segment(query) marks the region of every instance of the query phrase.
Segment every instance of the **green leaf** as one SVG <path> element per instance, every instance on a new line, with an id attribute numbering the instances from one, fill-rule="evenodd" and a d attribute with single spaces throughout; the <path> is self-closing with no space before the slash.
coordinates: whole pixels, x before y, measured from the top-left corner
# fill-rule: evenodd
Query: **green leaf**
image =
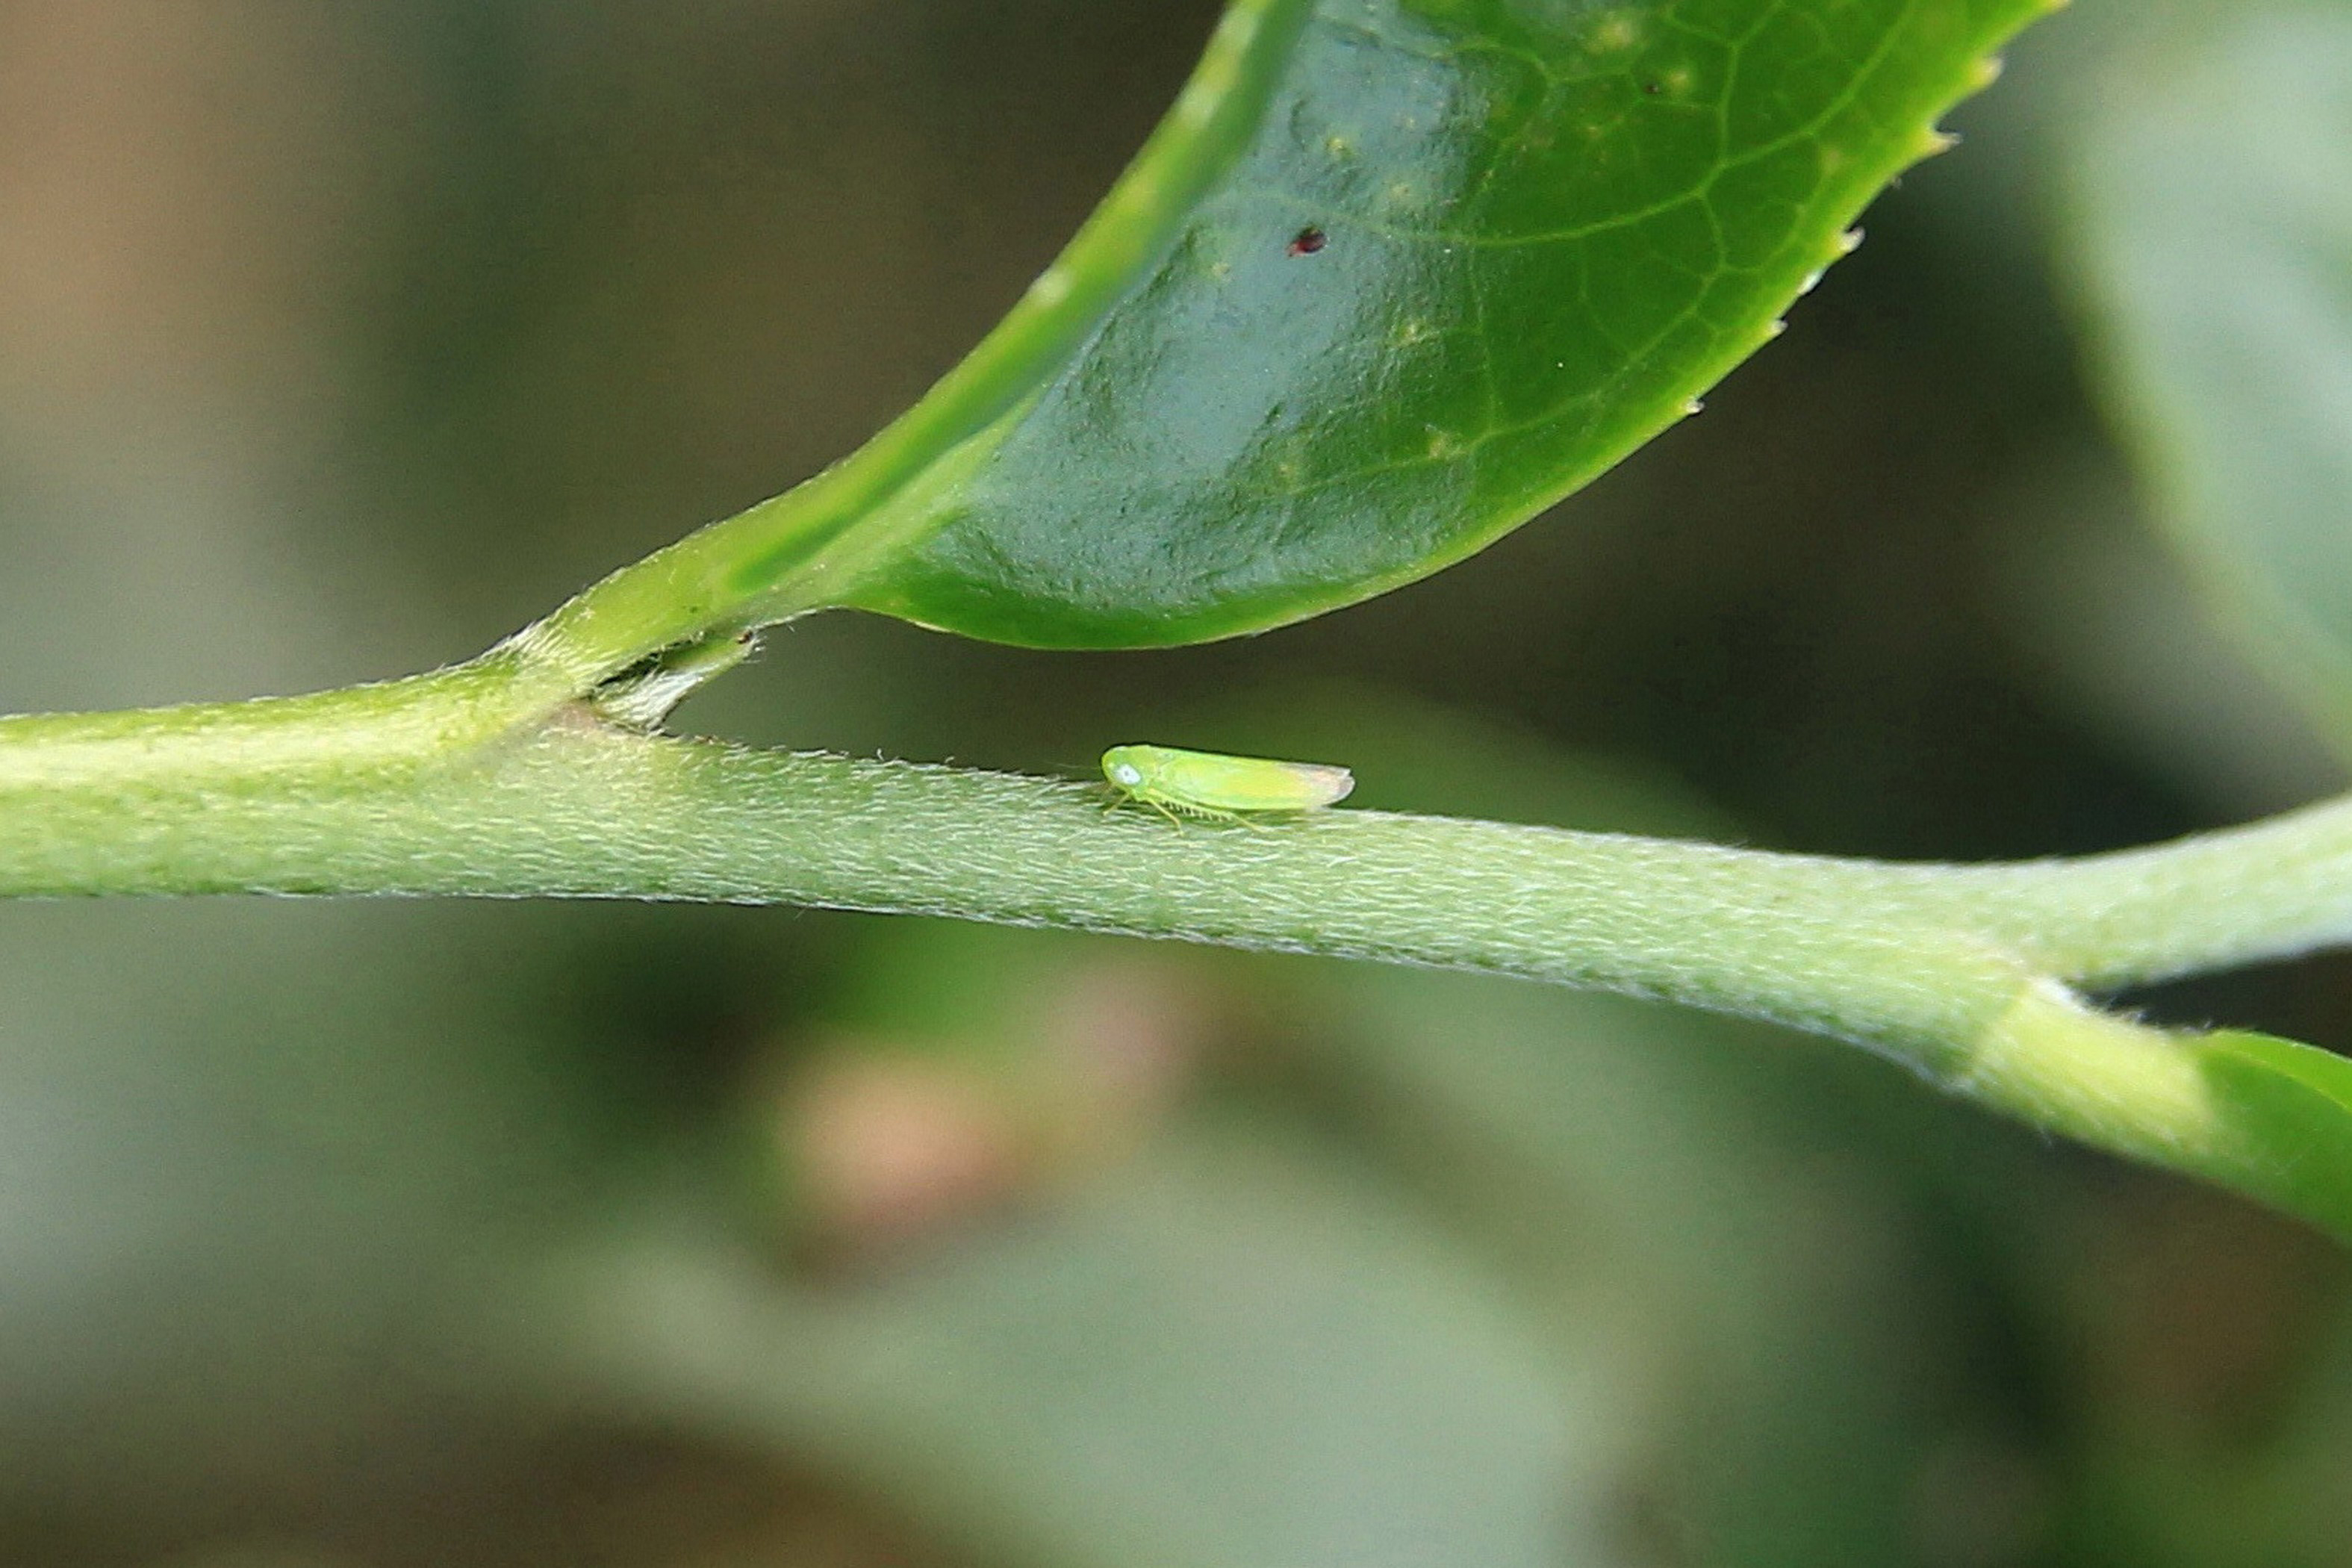
<path id="1" fill-rule="evenodd" d="M 1316 973 L 1345 1025 L 1328 1031 L 1331 1085 L 1474 1237 L 1483 1237 L 1570 1343 L 1608 1333 L 1660 1374 L 1649 1442 L 1674 1462 L 1650 1479 L 1691 1561 L 1716 1563 L 1906 1563 L 1920 1533 L 1919 1479 L 1956 1439 L 1945 1391 L 1973 1353 L 1956 1307 L 1984 1282 L 1959 1279 L 1908 1194 L 1937 1164 L 1966 1158 L 1971 1174 L 2022 1210 L 2051 1194 L 2018 1179 L 1991 1123 L 1927 1098 L 1881 1065 L 1655 1005 L 1422 971 Z M 1985 1498 L 1985 1524 L 1996 1534 L 2008 1528 L 1999 1497 Z"/>
<path id="2" fill-rule="evenodd" d="M 2224 1031 L 2196 1038 L 2197 1058 L 2216 1107 L 2218 1124 L 2228 1142 L 2249 1152 L 2248 1161 L 2263 1168 L 2258 1184 L 2219 1172 L 2224 1183 L 2306 1218 L 2342 1239 L 2352 1240 L 2352 1061 L 2292 1040 L 2245 1031 Z"/>
<path id="3" fill-rule="evenodd" d="M 1265 1122 L 1172 1135 L 1122 1170 L 1031 1215 L 855 1288 L 790 1289 L 770 1272 L 717 1269 L 692 1240 L 568 1288 L 617 1308 L 602 1363 L 614 1382 L 689 1428 L 734 1431 L 887 1498 L 962 1556 L 1052 1568 L 1533 1568 L 1608 1561 L 1625 1456 L 1610 1428 L 1602 1368 L 1544 1345 L 1503 1289 L 1383 1184 Z"/>
<path id="4" fill-rule="evenodd" d="M 2095 310 L 2108 395 L 2151 474 L 2160 518 L 2232 626 L 2294 693 L 2319 712 L 2339 744 L 2352 744 L 2352 14 L 2339 6 L 2229 16 L 2158 60 L 2137 59 L 2107 85 L 2078 156 L 2079 257 L 2084 289 Z"/>
<path id="5" fill-rule="evenodd" d="M 1852 244 L 1845 226 L 1895 172 L 1942 145 L 1932 119 L 1990 74 L 1986 55 L 2048 0 L 1243 0 L 1171 116 L 1067 252 L 970 360 L 866 449 L 801 489 L 708 530 L 583 595 L 537 635 L 567 660 L 604 676 L 667 644 L 832 605 L 859 605 L 973 636 L 1042 646 L 1146 646 L 1210 639 L 1290 622 L 1412 580 L 1484 547 L 1685 416 L 1697 395 L 1778 331 L 1781 311 Z"/>
<path id="6" fill-rule="evenodd" d="M 1472 552 L 1594 477 L 1685 416 L 1689 401 L 1777 332 L 1780 312 L 1846 245 L 1843 228 L 1891 174 L 1935 147 L 1927 121 L 1963 90 L 1980 54 L 2025 12 L 2017 5 L 1654 4 L 1614 7 L 1347 0 L 1321 6 L 1246 161 L 1195 213 L 1171 256 L 986 454 L 934 498 L 920 546 L 856 593 L 856 603 L 971 634 L 1024 643 L 1127 646 L 1197 640 L 1280 624 L 1395 586 Z"/>

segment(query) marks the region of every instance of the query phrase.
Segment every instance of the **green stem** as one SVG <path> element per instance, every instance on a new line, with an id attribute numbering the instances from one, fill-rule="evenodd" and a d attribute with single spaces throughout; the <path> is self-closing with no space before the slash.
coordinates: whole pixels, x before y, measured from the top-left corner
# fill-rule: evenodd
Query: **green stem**
<path id="1" fill-rule="evenodd" d="M 1784 988 L 1770 1016 L 1831 1027 L 1796 957 L 1823 952 L 1911 954 L 1924 933 L 1995 960 L 2003 970 L 2109 987 L 2293 952 L 2352 937 L 2352 797 L 2232 830 L 2116 855 L 1979 867 L 1868 862 L 1473 822 L 1341 810 L 1253 830 L 1174 829 L 1154 816 L 1104 811 L 1099 792 L 1067 783 L 819 756 L 769 754 L 608 727 L 564 698 L 556 677 L 497 652 L 481 661 L 406 681 L 307 697 L 126 713 L 0 718 L 0 896 L 270 890 L 677 898 L 827 904 L 1074 925 L 1465 966 L 1678 995 L 1746 1010 Z M 1766 971 L 1713 995 L 1706 977 L 1752 950 Z"/>
<path id="2" fill-rule="evenodd" d="M 940 915 L 1475 970 L 1657 996 L 1831 1033 L 1889 1054 L 1953 1091 L 2112 1150 L 2198 1172 L 2352 1234 L 2351 1182 L 2310 1183 L 2211 1091 L 2205 1044 L 2090 1013 L 2059 982 L 2110 985 L 2288 952 L 2352 937 L 2352 797 L 2241 829 L 2114 856 L 1975 868 L 1843 860 L 1513 825 L 1340 810 L 1254 827 L 1180 824 L 1107 806 L 1102 790 L 1070 783 L 910 764 L 757 752 L 617 728 L 512 647 L 434 677 L 317 697 L 126 714 L 0 719 L 0 896 L 257 891 L 642 898 L 787 903 Z"/>

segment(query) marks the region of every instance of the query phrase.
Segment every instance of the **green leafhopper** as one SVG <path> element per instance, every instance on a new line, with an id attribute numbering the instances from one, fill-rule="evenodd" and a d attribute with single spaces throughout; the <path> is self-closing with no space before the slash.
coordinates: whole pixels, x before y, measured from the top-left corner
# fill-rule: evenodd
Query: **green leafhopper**
<path id="1" fill-rule="evenodd" d="M 1354 786 L 1351 773 L 1344 767 L 1221 754 L 1150 744 L 1129 744 L 1111 747 L 1102 757 L 1103 774 L 1127 798 L 1168 812 L 1237 821 L 1246 814 L 1307 811 L 1328 806 L 1345 797 Z"/>

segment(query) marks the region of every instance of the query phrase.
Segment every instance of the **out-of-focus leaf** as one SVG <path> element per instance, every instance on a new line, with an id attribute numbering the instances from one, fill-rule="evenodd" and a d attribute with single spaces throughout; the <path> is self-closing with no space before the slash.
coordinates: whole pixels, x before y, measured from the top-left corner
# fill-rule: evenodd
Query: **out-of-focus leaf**
<path id="1" fill-rule="evenodd" d="M 510 1388 L 478 1325 L 541 1237 L 579 1205 L 585 1173 L 618 1154 L 591 1087 L 557 1070 L 539 1026 L 507 1001 L 542 921 L 446 909 L 179 903 L 17 906 L 0 915 L 0 1531 L 38 1519 L 67 1541 L 169 1542 L 231 1520 L 255 1529 L 321 1506 L 409 1506 L 444 1462 L 512 1417 L 491 1407 Z"/>
<path id="2" fill-rule="evenodd" d="M 2120 464 L 2103 462 L 2045 470 L 2019 496 L 2000 560 L 2000 578 L 2014 636 L 2051 698 L 2084 726 L 2160 772 L 2169 783 L 2233 818 L 2284 811 L 2345 786 L 2345 760 L 2315 728 L 2311 710 L 2293 700 L 2250 655 L 2244 639 L 2230 636 L 2210 617 L 2179 555 L 2145 526 Z"/>
<path id="3" fill-rule="evenodd" d="M 1619 1420 L 1646 1432 L 1654 1468 L 1635 1480 L 1694 1561 L 1763 1564 L 1923 1561 L 1921 1532 L 1941 1530 L 1947 1511 L 1969 1515 L 1954 1527 L 2006 1548 L 2032 1538 L 2011 1496 L 1923 1496 L 1948 1455 L 1990 1450 L 1998 1471 L 2004 1436 L 1964 1384 L 1968 1342 L 1954 1276 L 1937 1260 L 1926 1221 L 1887 1189 L 1920 1184 L 1919 1173 L 1885 1168 L 1841 1133 L 1825 1109 L 1875 1101 L 1849 1094 L 1866 1065 L 1666 1007 L 1440 975 L 1389 971 L 1332 986 L 1334 1093 L 1357 1106 L 1368 1131 L 1504 1260 L 1568 1343 L 1603 1341 L 1654 1372 L 1646 1402 L 1620 1408 Z"/>
<path id="4" fill-rule="evenodd" d="M 2101 329 L 2109 398 L 2145 455 L 2164 521 L 2214 594 L 2222 614 L 2324 719 L 2338 742 L 2352 747 L 2352 10 L 2338 5 L 2237 15 L 2185 35 L 2173 53 L 2113 73 L 2083 136 L 2076 185 L 2081 270 Z"/>
<path id="5" fill-rule="evenodd" d="M 1318 1155 L 1270 1124 L 1186 1132 L 1046 1212 L 965 1240 L 884 1279 L 790 1292 L 770 1274 L 718 1270 L 702 1249 L 644 1256 L 604 1352 L 616 1376 L 661 1406 L 836 1469 L 911 1513 L 942 1540 L 992 1561 L 1082 1568 L 1549 1568 L 1616 1561 L 1610 1486 L 1622 1458 L 1606 1440 L 1609 1397 L 1525 1326 L 1491 1277 L 1367 1173 Z"/>

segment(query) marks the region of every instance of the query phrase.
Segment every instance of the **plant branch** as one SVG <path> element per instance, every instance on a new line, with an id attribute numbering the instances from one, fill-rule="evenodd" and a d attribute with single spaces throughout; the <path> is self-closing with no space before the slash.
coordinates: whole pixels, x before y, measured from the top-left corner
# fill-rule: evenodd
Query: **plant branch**
<path id="1" fill-rule="evenodd" d="M 1962 946 L 2009 972 L 2109 987 L 2284 954 L 2352 938 L 2352 797 L 2231 830 L 2118 854 L 1977 867 L 1869 862 L 1516 826 L 1343 810 L 1240 831 L 1105 811 L 1097 790 L 1064 782 L 740 748 L 646 734 L 604 722 L 564 694 L 560 677 L 504 652 L 413 680 L 298 698 L 119 713 L 0 718 L 0 896 L 251 891 L 662 898 L 835 905 L 1066 925 L 1475 968 L 1661 994 L 1833 1029 L 1803 973 L 1812 960 L 1915 952 L 1924 938 Z M 1738 963 L 1733 949 L 1762 954 L 1757 974 L 1707 977 Z"/>
<path id="2" fill-rule="evenodd" d="M 1108 805 L 1100 789 L 1066 782 L 822 755 L 766 752 L 625 729 L 559 692 L 560 678 L 510 647 L 432 677 L 313 697 L 121 714 L 0 719 L 0 896 L 244 892 L 595 897 L 770 902 L 929 914 L 1475 970 L 1661 997 L 1829 1033 L 1873 1047 L 1954 1091 L 2107 1148 L 2195 1171 L 2352 1233 L 2340 1184 L 2298 1180 L 2214 1091 L 2205 1044 L 2090 1012 L 2061 983 L 2111 985 L 2289 952 L 2352 937 L 2352 798 L 2238 829 L 2126 854 L 1976 868 L 1836 859 L 1515 825 L 1339 809 L 1255 827 L 1180 824 Z"/>

